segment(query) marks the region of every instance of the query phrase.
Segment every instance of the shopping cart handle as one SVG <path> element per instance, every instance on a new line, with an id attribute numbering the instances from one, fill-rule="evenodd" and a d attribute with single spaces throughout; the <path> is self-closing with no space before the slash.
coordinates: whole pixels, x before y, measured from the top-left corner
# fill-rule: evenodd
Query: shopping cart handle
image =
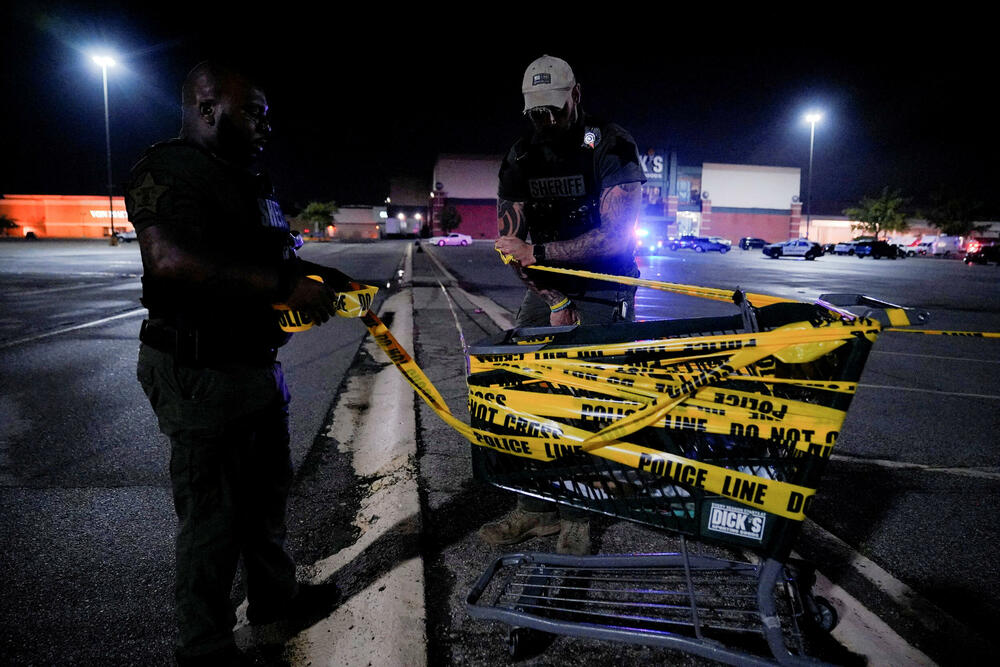
<path id="1" fill-rule="evenodd" d="M 851 312 L 858 316 L 876 320 L 887 326 L 901 326 L 923 324 L 930 320 L 929 312 L 921 309 L 909 308 L 864 295 L 848 293 L 822 294 L 817 301 L 835 306 L 852 308 Z M 858 306 L 867 307 L 862 310 L 855 309 Z M 903 318 L 907 321 L 899 321 Z"/>

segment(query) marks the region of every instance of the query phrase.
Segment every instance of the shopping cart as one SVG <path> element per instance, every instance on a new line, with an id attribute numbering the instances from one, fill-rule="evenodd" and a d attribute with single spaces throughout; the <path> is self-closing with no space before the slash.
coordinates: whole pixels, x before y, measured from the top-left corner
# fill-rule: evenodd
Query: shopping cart
<path id="1" fill-rule="evenodd" d="M 533 632 L 612 640 L 677 649 L 729 664 L 817 664 L 808 655 L 808 626 L 829 630 L 836 620 L 832 607 L 810 593 L 810 568 L 790 558 L 792 547 L 879 329 L 876 300 L 864 300 L 872 319 L 857 317 L 827 302 L 813 304 L 786 302 L 754 308 L 737 291 L 741 314 L 723 317 L 508 331 L 470 348 L 470 425 L 486 434 L 472 447 L 474 476 L 497 487 L 661 529 L 681 538 L 678 553 L 573 556 L 539 553 L 506 554 L 490 565 L 466 598 L 471 617 L 507 623 L 510 654 L 517 656 Z M 921 312 L 910 319 L 923 322 L 927 315 Z"/>

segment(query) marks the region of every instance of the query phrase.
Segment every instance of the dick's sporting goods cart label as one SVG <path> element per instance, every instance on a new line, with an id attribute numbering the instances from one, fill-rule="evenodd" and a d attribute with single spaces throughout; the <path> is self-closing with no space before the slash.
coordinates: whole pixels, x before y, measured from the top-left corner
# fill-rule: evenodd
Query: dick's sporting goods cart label
<path id="1" fill-rule="evenodd" d="M 770 528 L 769 515 L 765 512 L 741 505 L 727 503 L 716 501 L 709 501 L 706 509 L 702 514 L 702 534 L 706 537 L 712 537 L 729 541 L 735 538 L 754 545 L 759 545 L 763 543 Z"/>

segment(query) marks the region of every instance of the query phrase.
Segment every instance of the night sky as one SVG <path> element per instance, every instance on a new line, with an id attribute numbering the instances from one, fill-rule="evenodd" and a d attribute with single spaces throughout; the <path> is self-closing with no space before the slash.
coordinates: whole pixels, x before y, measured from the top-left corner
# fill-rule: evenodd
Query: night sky
<path id="1" fill-rule="evenodd" d="M 501 154 L 522 126 L 520 80 L 527 63 L 544 52 L 569 60 L 582 86 L 584 109 L 612 118 L 633 133 L 641 151 L 652 147 L 676 151 L 681 166 L 713 162 L 801 167 L 804 199 L 810 132 L 801 115 L 815 107 L 826 115 L 815 131 L 813 213 L 834 214 L 889 185 L 920 205 L 936 190 L 983 203 L 978 220 L 1000 220 L 997 155 L 1000 144 L 993 99 L 999 58 L 986 18 L 863 14 L 808 18 L 761 5 L 747 14 L 706 16 L 696 9 L 661 15 L 611 5 L 598 16 L 577 8 L 544 15 L 510 4 L 505 16 L 477 14 L 473 4 L 422 7 L 403 17 L 380 4 L 372 9 L 300 9 L 291 1 L 260 10 L 250 4 L 226 14 L 195 4 L 60 3 L 16 1 L 3 9 L 2 82 L 5 115 L 0 192 L 12 194 L 101 194 L 105 192 L 105 141 L 100 69 L 89 60 L 89 51 L 104 44 L 114 49 L 121 64 L 109 72 L 113 169 L 117 195 L 131 165 L 147 145 L 176 135 L 179 125 L 179 89 L 186 72 L 201 59 L 219 56 L 244 65 L 261 79 L 272 108 L 275 134 L 266 160 L 284 206 L 292 212 L 313 199 L 349 204 L 380 204 L 393 174 L 427 177 L 438 153 Z"/>

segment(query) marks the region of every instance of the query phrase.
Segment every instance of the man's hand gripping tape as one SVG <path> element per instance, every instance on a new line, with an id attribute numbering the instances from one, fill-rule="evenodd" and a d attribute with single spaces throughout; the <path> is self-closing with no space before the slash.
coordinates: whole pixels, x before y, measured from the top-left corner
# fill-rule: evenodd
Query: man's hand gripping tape
<path id="1" fill-rule="evenodd" d="M 336 314 L 341 317 L 354 318 L 359 318 L 365 315 L 370 308 L 378 288 L 373 286 L 352 282 L 350 290 L 335 292 L 334 296 L 336 308 Z M 306 331 L 313 326 L 313 322 L 307 313 L 292 310 L 284 304 L 276 304 L 272 307 L 280 312 L 279 325 L 283 331 L 293 333 Z M 323 279 L 316 275 L 309 275 L 308 278 L 322 283 Z"/>

